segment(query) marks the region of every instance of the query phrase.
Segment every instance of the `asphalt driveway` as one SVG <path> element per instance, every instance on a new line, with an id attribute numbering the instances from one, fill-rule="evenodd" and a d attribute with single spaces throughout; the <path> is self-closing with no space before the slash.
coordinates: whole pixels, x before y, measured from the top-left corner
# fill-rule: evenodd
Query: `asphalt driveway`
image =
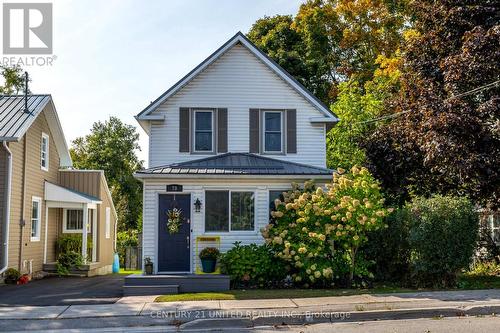
<path id="1" fill-rule="evenodd" d="M 122 288 L 125 275 L 112 274 L 114 275 L 97 276 L 88 278 L 68 277 L 50 277 L 35 281 L 32 281 L 25 285 L 0 285 L 0 306 L 16 306 L 29 305 L 34 306 L 57 305 L 90 304 L 107 304 L 116 302 L 123 295 Z"/>

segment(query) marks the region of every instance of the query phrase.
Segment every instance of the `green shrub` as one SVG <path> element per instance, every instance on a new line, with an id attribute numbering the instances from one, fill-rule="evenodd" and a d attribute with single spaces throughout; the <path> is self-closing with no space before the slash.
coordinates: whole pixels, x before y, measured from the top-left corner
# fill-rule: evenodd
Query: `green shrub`
<path id="1" fill-rule="evenodd" d="M 311 182 L 306 182 L 302 190 L 295 185 L 292 191 L 284 194 L 284 203 L 277 199 L 275 203 L 276 209 L 271 214 L 275 221 L 262 230 L 262 235 L 279 257 L 291 264 L 293 281 L 306 287 L 312 285 L 320 287 L 331 286 L 335 279 L 345 281 L 349 287 L 354 284 L 356 278 L 372 277 L 367 267 L 370 263 L 358 254 L 359 247 L 367 241 L 367 233 L 385 227 L 384 218 L 393 209 L 385 209 L 384 200 L 378 183 L 366 168 L 352 167 L 349 173 L 339 168 L 334 174 L 332 182 L 326 185 L 326 190 L 320 187 L 315 188 Z M 346 274 L 346 264 L 348 269 Z"/>
<path id="2" fill-rule="evenodd" d="M 77 268 L 83 264 L 83 258 L 80 252 L 68 251 L 63 253 L 59 254 L 56 264 L 56 270 L 59 275 L 68 275 L 70 270 L 74 268 Z"/>
<path id="3" fill-rule="evenodd" d="M 117 233 L 117 251 L 119 255 L 120 264 L 121 268 L 125 266 L 126 248 L 130 246 L 134 247 L 138 246 L 138 234 L 139 234 L 138 230 L 127 230 L 125 231 L 121 231 Z"/>
<path id="4" fill-rule="evenodd" d="M 361 250 L 364 254 L 366 259 L 375 263 L 371 269 L 372 270 L 376 280 L 380 281 L 401 282 L 407 284 L 410 274 L 410 257 L 411 251 L 409 241 L 410 213 L 408 209 L 403 208 L 397 210 L 386 218 L 385 221 L 388 226 L 388 229 L 381 229 L 372 232 L 367 235 L 368 240 Z"/>
<path id="5" fill-rule="evenodd" d="M 58 254 L 62 254 L 70 252 L 76 252 L 81 253 L 82 247 L 82 234 L 64 234 L 59 236 L 56 242 L 56 248 Z M 90 257 L 92 252 L 92 242 L 88 236 L 87 247 L 87 256 Z"/>
<path id="6" fill-rule="evenodd" d="M 271 250 L 268 246 L 252 244 L 242 246 L 239 242 L 235 242 L 234 247 L 222 255 L 220 260 L 222 272 L 229 275 L 232 281 L 233 287 L 268 287 L 279 286 L 280 282 L 287 276 L 287 269 L 284 261 L 275 257 Z"/>
<path id="7" fill-rule="evenodd" d="M 8 268 L 4 273 L 5 283 L 10 284 L 16 284 L 19 279 L 21 276 L 20 272 L 16 269 L 12 268 Z"/>
<path id="8" fill-rule="evenodd" d="M 415 198 L 409 206 L 411 220 L 409 238 L 409 244 L 412 250 L 411 259 L 412 276 L 416 284 L 420 286 L 447 287 L 456 286 L 457 275 L 461 270 L 469 267 L 472 259 L 478 234 L 478 216 L 473 205 L 467 198 L 446 196 L 435 196 L 431 198 Z"/>
<path id="9" fill-rule="evenodd" d="M 500 277 L 500 264 L 499 264 L 495 261 L 491 261 L 489 262 L 479 262 L 475 263 L 469 271 L 464 274 L 467 276 L 496 276 Z"/>

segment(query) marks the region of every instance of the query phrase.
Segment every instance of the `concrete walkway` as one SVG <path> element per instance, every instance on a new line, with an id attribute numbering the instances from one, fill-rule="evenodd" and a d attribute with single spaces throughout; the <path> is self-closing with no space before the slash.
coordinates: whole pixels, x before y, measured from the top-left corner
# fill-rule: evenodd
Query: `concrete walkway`
<path id="1" fill-rule="evenodd" d="M 191 321 L 196 319 L 273 317 L 316 312 L 330 316 L 356 312 L 410 310 L 435 309 L 448 309 L 465 310 L 475 307 L 500 307 L 500 290 L 478 290 L 474 291 L 450 291 L 407 293 L 346 296 L 306 298 L 278 299 L 194 301 L 154 303 L 155 296 L 125 297 L 112 304 L 56 306 L 34 306 L 4 307 L 0 308 L 0 320 L 93 318 L 132 316 L 145 316 L 178 319 L 182 321 Z"/>

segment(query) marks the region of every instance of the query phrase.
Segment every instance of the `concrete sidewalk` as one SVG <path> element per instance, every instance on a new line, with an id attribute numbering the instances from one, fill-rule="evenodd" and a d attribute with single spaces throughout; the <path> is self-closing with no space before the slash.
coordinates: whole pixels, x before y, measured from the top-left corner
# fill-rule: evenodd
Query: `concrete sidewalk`
<path id="1" fill-rule="evenodd" d="M 500 290 L 477 290 L 475 291 L 450 291 L 384 294 L 306 298 L 278 299 L 194 301 L 154 303 L 155 296 L 125 297 L 113 304 L 57 306 L 36 306 L 4 307 L 0 308 L 0 320 L 18 319 L 56 319 L 143 316 L 169 318 L 187 321 L 198 319 L 225 318 L 244 318 L 288 316 L 314 312 L 327 314 L 331 316 L 336 313 L 351 313 L 358 312 L 379 311 L 446 309 L 466 310 L 471 308 L 484 307 L 500 307 Z"/>

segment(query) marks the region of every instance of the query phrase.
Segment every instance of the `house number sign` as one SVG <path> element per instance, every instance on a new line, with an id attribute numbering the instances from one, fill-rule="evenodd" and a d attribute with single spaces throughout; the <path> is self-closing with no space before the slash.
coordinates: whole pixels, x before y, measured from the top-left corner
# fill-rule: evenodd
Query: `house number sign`
<path id="1" fill-rule="evenodd" d="M 183 191 L 183 187 L 182 185 L 174 184 L 169 184 L 171 185 L 166 185 L 166 191 L 169 192 L 181 192 Z"/>

